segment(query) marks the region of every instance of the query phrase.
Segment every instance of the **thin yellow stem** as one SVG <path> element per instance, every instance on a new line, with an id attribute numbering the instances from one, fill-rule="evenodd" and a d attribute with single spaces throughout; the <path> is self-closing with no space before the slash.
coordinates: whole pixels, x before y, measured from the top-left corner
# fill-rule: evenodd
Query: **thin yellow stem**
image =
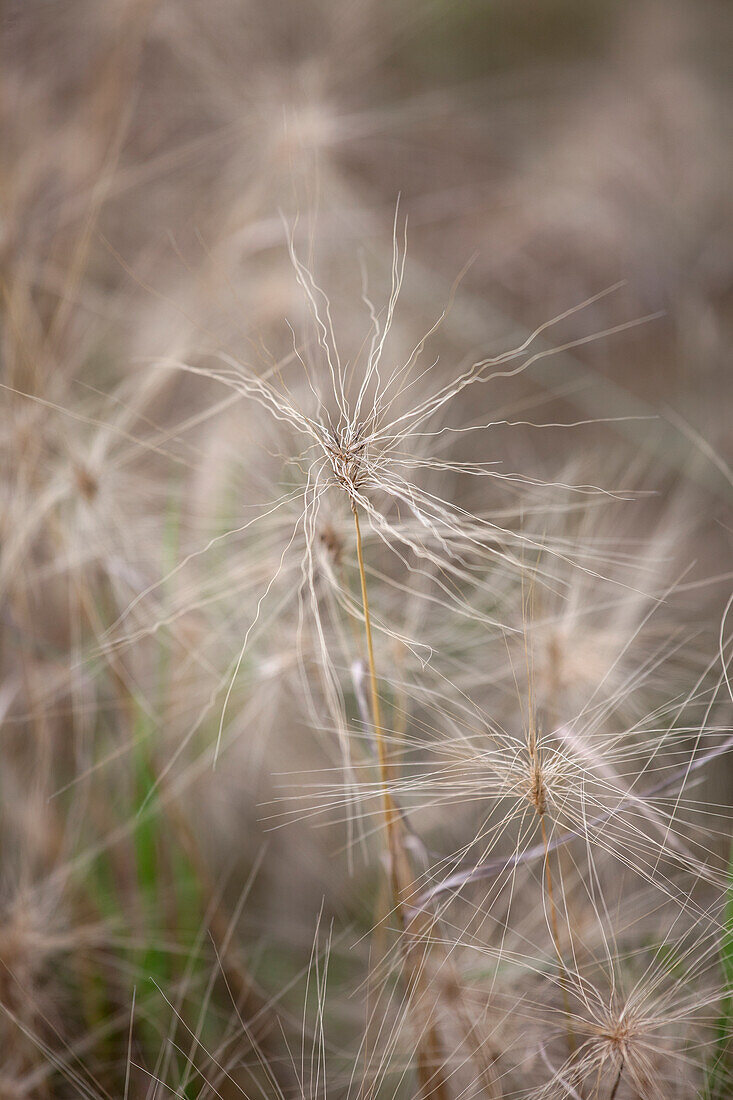
<path id="1" fill-rule="evenodd" d="M 426 992 L 422 961 L 414 962 L 414 948 L 403 903 L 403 893 L 411 894 L 413 889 L 409 861 L 400 843 L 399 817 L 389 790 L 391 770 L 387 755 L 380 703 L 360 524 L 356 504 L 352 502 L 355 527 L 357 556 L 360 580 L 370 678 L 372 720 L 379 767 L 387 845 L 390 863 L 390 877 L 395 911 L 402 931 L 407 938 L 402 948 L 408 972 L 408 984 L 418 996 L 424 996 Z M 449 1100 L 448 1088 L 444 1077 L 440 1038 L 436 1024 L 429 1015 L 425 1027 L 425 1033 L 418 1042 L 416 1065 L 420 1100 Z"/>
<path id="2" fill-rule="evenodd" d="M 390 772 L 381 717 L 381 712 L 373 644 L 373 639 L 359 518 L 356 506 L 352 504 L 355 526 L 357 555 L 360 579 L 370 679 L 371 702 L 372 716 L 382 791 L 383 809 L 389 852 L 392 863 L 392 871 L 393 881 L 397 882 L 397 847 L 395 834 L 396 820 L 395 808 L 389 792 Z M 394 900 L 401 909 L 398 889 Z"/>
<path id="3" fill-rule="evenodd" d="M 541 832 L 544 849 L 544 865 L 549 905 L 552 936 L 558 961 L 559 977 L 563 995 L 564 1006 L 567 1022 L 568 1047 L 571 1054 L 575 1053 L 576 1045 L 575 1034 L 572 1026 L 569 999 L 567 989 L 567 974 L 561 950 L 556 906 L 554 896 L 553 881 L 550 863 L 550 853 L 545 820 L 545 813 L 540 813 Z"/>

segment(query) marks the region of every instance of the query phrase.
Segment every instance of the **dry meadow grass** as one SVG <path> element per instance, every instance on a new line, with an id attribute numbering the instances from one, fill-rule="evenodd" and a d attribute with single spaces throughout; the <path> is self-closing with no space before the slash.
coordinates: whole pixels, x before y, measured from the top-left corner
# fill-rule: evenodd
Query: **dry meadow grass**
<path id="1" fill-rule="evenodd" d="M 0 303 L 0 1100 L 219 1098 L 302 1100 L 728 1100 L 733 1094 L 733 853 L 731 846 L 731 583 L 730 348 L 732 308 L 730 89 L 731 12 L 723 2 L 532 0 L 526 3 L 286 0 L 7 0 L 2 9 Z"/>

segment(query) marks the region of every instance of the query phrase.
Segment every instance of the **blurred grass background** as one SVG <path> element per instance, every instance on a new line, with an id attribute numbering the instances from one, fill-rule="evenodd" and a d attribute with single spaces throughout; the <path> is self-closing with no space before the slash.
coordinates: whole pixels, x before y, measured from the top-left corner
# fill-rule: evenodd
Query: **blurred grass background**
<path id="1" fill-rule="evenodd" d="M 137 651 L 110 658 L 98 645 L 135 593 L 169 571 L 197 544 L 232 526 L 248 493 L 261 499 L 251 471 L 248 428 L 232 417 L 211 430 L 179 430 L 214 400 L 189 377 L 172 383 L 146 371 L 150 362 L 204 345 L 238 353 L 260 341 L 283 355 L 289 348 L 281 318 L 303 316 L 286 253 L 281 213 L 307 224 L 339 314 L 355 327 L 360 247 L 378 278 L 385 276 L 396 197 L 409 217 L 409 274 L 400 308 L 406 343 L 441 311 L 458 272 L 475 253 L 440 337 L 440 370 L 521 341 L 539 323 L 619 280 L 626 286 L 588 311 L 583 333 L 655 313 L 651 323 L 554 358 L 529 378 L 507 383 L 464 410 L 466 419 L 538 403 L 545 419 L 655 416 L 577 430 L 569 442 L 550 432 L 497 428 L 491 446 L 513 467 L 544 477 L 583 456 L 643 470 L 643 484 L 657 492 L 652 518 L 684 487 L 697 503 L 684 534 L 695 544 L 691 581 L 730 571 L 730 359 L 733 282 L 731 239 L 731 5 L 713 0 L 456 2 L 240 0 L 7 0 L 2 8 L 2 131 L 0 261 L 3 302 L 3 615 L 2 922 L 2 1096 L 148 1096 L 157 1077 L 177 1096 L 200 1096 L 207 1075 L 221 1097 L 271 1082 L 254 1054 L 246 1069 L 220 1070 L 242 1029 L 232 1001 L 253 1031 L 251 1047 L 289 1074 L 282 1036 L 299 1023 L 316 914 L 351 930 L 332 944 L 330 983 L 350 986 L 364 958 L 360 937 L 371 927 L 378 869 L 364 866 L 347 879 L 338 822 L 271 831 L 268 806 L 281 789 L 277 772 L 329 768 L 333 758 L 303 731 L 302 710 L 290 686 L 256 689 L 261 666 L 245 666 L 222 769 L 210 770 L 216 712 L 183 741 L 240 640 L 247 612 L 230 595 L 230 557 L 215 558 L 173 628 L 143 638 Z M 681 597 L 686 621 L 711 632 L 719 621 L 721 588 L 708 584 Z M 361 1017 L 353 1004 L 336 1021 L 333 1058 L 346 1071 Z M 709 784 L 711 800 L 729 803 L 729 774 L 722 768 Z M 171 608 L 186 604 L 185 580 L 171 581 Z M 107 494 L 110 510 L 90 520 L 84 508 Z M 136 445 L 147 433 L 163 450 Z"/>

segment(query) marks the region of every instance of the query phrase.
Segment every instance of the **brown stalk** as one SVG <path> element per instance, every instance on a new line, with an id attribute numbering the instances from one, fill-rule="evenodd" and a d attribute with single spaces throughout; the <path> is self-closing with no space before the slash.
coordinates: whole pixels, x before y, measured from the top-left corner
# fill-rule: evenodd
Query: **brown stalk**
<path id="1" fill-rule="evenodd" d="M 427 993 L 422 961 L 414 957 L 416 944 L 405 911 L 404 899 L 415 892 L 407 854 L 402 843 L 400 817 L 389 791 L 391 775 L 382 722 L 362 541 L 357 505 L 352 501 L 357 552 L 369 669 L 372 718 L 382 792 L 383 814 L 390 867 L 390 878 L 394 907 L 401 931 L 410 938 L 403 946 L 403 955 L 407 968 L 408 987 L 421 996 Z M 444 1061 L 441 1042 L 436 1023 L 429 1016 L 416 1053 L 416 1069 L 420 1090 L 418 1094 L 420 1100 L 449 1100 L 449 1093 L 443 1070 Z"/>
<path id="2" fill-rule="evenodd" d="M 389 792 L 390 768 L 384 738 L 373 645 L 373 639 L 359 518 L 356 506 L 352 504 L 355 526 L 357 552 L 369 669 L 372 718 L 382 790 L 383 815 L 385 824 L 388 850 L 390 858 L 395 898 L 400 923 L 404 925 L 397 867 L 398 863 L 399 838 L 397 833 L 399 817 Z"/>
<path id="3" fill-rule="evenodd" d="M 558 974 L 562 992 L 566 1023 L 568 1048 L 571 1055 L 575 1052 L 577 1045 L 572 1022 L 568 989 L 568 978 L 560 942 L 557 906 L 555 898 L 550 858 L 550 848 L 545 820 L 547 813 L 547 795 L 542 772 L 542 768 L 535 730 L 533 721 L 529 738 L 529 748 L 532 772 L 532 777 L 529 797 L 535 808 L 540 821 L 542 843 L 544 851 L 544 875 L 550 915 L 550 928 L 558 963 Z"/>
<path id="4" fill-rule="evenodd" d="M 541 813 L 540 818 L 542 840 L 545 850 L 544 865 L 548 899 L 550 911 L 551 931 L 558 962 L 559 981 L 562 989 L 564 1010 L 566 1015 L 568 1047 L 571 1054 L 575 1052 L 577 1045 L 571 1019 L 570 1005 L 567 986 L 568 980 L 560 943 L 557 914 L 557 908 L 554 897 L 553 881 L 550 863 L 550 853 L 545 822 L 545 814 Z"/>
<path id="5" fill-rule="evenodd" d="M 609 1096 L 609 1100 L 615 1100 L 622 1077 L 625 1063 L 624 1057 L 622 1055 L 621 1061 L 616 1078 Z"/>

